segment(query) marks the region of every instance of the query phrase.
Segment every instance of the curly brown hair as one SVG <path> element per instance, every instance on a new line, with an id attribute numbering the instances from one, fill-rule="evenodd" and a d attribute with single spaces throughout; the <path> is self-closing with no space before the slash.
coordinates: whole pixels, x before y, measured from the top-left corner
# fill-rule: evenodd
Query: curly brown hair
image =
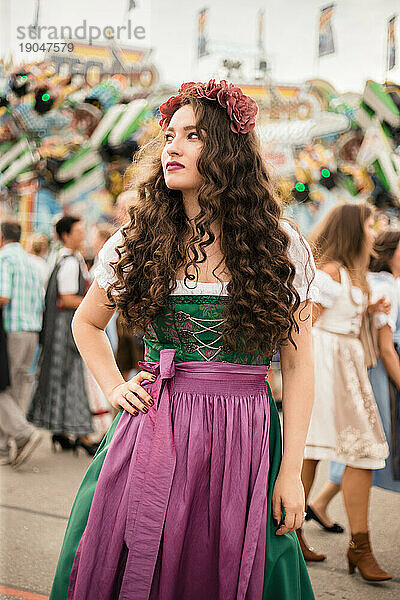
<path id="1" fill-rule="evenodd" d="M 196 166 L 203 182 L 197 194 L 200 212 L 194 221 L 195 234 L 185 213 L 182 192 L 166 187 L 161 161 L 161 151 L 165 142 L 163 131 L 145 148 L 138 160 L 138 165 L 144 172 L 137 185 L 138 199 L 129 211 L 131 222 L 122 228 L 124 242 L 117 250 L 119 259 L 114 265 L 117 280 L 107 290 L 110 307 L 117 307 L 124 320 L 133 332 L 144 331 L 166 306 L 170 292 L 176 287 L 176 272 L 185 265 L 185 282 L 196 277 L 187 270 L 193 266 L 198 279 L 198 265 L 206 260 L 205 249 L 216 240 L 210 226 L 216 221 L 220 224 L 221 248 L 227 269 L 231 275 L 227 290 L 229 301 L 225 305 L 222 343 L 225 348 L 269 357 L 279 345 L 289 340 L 294 344 L 292 333 L 299 329 L 294 314 L 300 304 L 299 295 L 293 284 L 296 269 L 287 256 L 289 237 L 280 225 L 281 207 L 276 198 L 262 156 L 257 135 L 253 130 L 243 135 L 231 131 L 226 110 L 209 100 L 185 97 L 180 105 L 191 104 L 195 115 L 197 131 L 203 144 Z"/>

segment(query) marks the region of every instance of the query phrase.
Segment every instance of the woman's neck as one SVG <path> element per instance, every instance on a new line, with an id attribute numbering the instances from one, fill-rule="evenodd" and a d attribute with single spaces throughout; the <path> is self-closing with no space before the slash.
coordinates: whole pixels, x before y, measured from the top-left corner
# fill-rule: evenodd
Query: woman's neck
<path id="1" fill-rule="evenodd" d="M 184 209 L 187 216 L 189 220 L 193 220 L 198 215 L 200 211 L 200 207 L 198 201 L 198 190 L 186 190 L 188 191 L 182 192 L 183 198 Z"/>
<path id="2" fill-rule="evenodd" d="M 192 190 L 188 191 L 182 192 L 183 197 L 184 209 L 187 217 L 194 230 L 194 224 L 195 218 L 199 215 L 200 211 L 200 206 L 198 202 L 198 190 Z M 214 221 L 211 225 L 211 230 L 217 239 L 220 235 L 220 226 L 218 222 Z"/>

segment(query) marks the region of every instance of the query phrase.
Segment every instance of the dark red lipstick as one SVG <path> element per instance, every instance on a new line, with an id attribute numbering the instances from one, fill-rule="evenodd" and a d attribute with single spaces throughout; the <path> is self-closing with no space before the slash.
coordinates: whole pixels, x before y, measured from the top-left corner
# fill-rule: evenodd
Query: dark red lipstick
<path id="1" fill-rule="evenodd" d="M 185 168 L 184 165 L 176 161 L 170 161 L 166 163 L 166 170 L 169 171 L 175 171 L 180 169 Z"/>

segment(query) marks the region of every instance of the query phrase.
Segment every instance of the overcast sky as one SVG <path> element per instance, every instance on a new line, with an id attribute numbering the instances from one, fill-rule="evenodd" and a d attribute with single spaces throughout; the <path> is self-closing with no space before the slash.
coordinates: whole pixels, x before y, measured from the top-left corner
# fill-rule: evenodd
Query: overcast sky
<path id="1" fill-rule="evenodd" d="M 174 84 L 187 80 L 217 75 L 222 54 L 196 61 L 197 14 L 200 8 L 209 7 L 206 32 L 214 43 L 225 44 L 225 55 L 236 59 L 247 54 L 257 43 L 257 13 L 260 8 L 265 8 L 264 40 L 273 79 L 281 83 L 298 83 L 312 77 L 319 77 L 328 80 L 340 91 L 362 91 L 366 78 L 383 81 L 385 74 L 386 36 L 386 21 L 398 10 L 399 16 L 396 28 L 398 65 L 389 74 L 389 79 L 400 84 L 400 0 L 336 0 L 333 25 L 337 53 L 317 60 L 317 27 L 320 8 L 329 4 L 329 1 L 311 0 L 189 0 L 136 0 L 137 7 L 129 14 L 133 26 L 142 25 L 146 31 L 146 40 L 139 43 L 132 38 L 130 45 L 145 45 L 154 49 L 153 58 L 163 81 Z M 58 27 L 65 25 L 76 27 L 86 19 L 88 25 L 111 26 L 126 25 L 129 0 L 41 0 L 39 24 Z M 0 0 L 1 12 L 1 53 L 12 47 L 15 57 L 20 57 L 17 36 L 17 27 L 33 23 L 36 0 Z M 121 42 L 127 44 L 127 38 L 121 32 Z"/>

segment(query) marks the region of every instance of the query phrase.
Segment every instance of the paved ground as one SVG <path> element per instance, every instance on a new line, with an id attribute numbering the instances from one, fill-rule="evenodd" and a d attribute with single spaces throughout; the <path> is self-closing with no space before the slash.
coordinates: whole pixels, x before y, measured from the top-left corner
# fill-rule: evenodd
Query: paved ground
<path id="1" fill-rule="evenodd" d="M 74 456 L 70 453 L 51 453 L 50 442 L 47 438 L 28 463 L 15 472 L 8 467 L 0 467 L 0 599 L 47 600 L 69 512 L 74 496 L 90 460 L 85 454 Z M 377 557 L 383 566 L 394 575 L 394 581 L 384 584 L 371 585 L 363 581 L 359 575 L 349 576 L 346 569 L 345 554 L 347 542 L 347 533 L 340 535 L 324 533 L 315 523 L 307 524 L 305 528 L 308 540 L 317 548 L 329 554 L 326 563 L 310 566 L 310 573 L 317 598 L 323 600 L 400 600 L 400 496 L 373 488 L 372 501 L 372 535 Z M 343 505 L 339 497 L 332 506 L 332 516 L 341 523 L 345 523 Z M 327 467 L 324 463 L 320 470 L 317 483 L 319 488 L 327 476 Z"/>

